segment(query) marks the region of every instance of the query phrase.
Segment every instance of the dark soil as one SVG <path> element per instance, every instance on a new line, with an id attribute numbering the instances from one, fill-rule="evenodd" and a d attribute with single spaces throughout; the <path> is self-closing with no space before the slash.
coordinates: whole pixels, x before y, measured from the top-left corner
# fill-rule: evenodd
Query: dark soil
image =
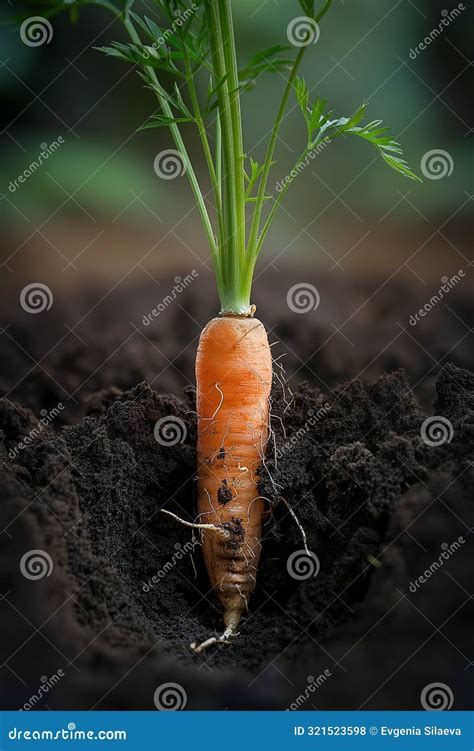
<path id="1" fill-rule="evenodd" d="M 2 603 L 1 678 L 5 686 L 3 706 L 15 709 L 24 705 L 47 677 L 62 669 L 65 675 L 35 708 L 154 709 L 153 692 L 161 683 L 178 682 L 187 693 L 187 708 L 286 708 L 305 692 L 309 676 L 327 675 L 323 685 L 307 697 L 300 708 L 418 709 L 422 687 L 439 680 L 454 692 L 456 709 L 469 708 L 471 679 L 468 565 L 471 553 L 474 423 L 474 376 L 468 372 L 469 350 L 461 346 L 453 354 L 454 363 L 430 367 L 420 346 L 415 357 L 407 337 L 376 363 L 381 375 L 335 385 L 339 375 L 358 372 L 380 346 L 389 326 L 382 321 L 363 348 L 364 331 L 357 331 L 359 362 L 341 346 L 311 360 L 293 381 L 293 396 L 276 378 L 272 402 L 274 439 L 261 480 L 261 493 L 269 500 L 257 588 L 237 639 L 196 656 L 188 645 L 221 629 L 221 614 L 203 569 L 199 546 L 188 529 L 159 511 L 163 508 L 193 520 L 196 428 L 193 389 L 178 382 L 190 380 L 194 344 L 157 380 L 165 333 L 155 331 L 135 336 L 120 357 L 94 372 L 93 364 L 114 350 L 112 317 L 108 336 L 98 332 L 95 348 L 69 341 L 50 358 L 25 377 L 0 404 L 0 435 L 3 439 L 0 584 Z M 310 355 L 332 332 L 324 315 L 316 325 L 309 320 L 308 342 L 297 343 L 303 327 L 276 313 L 276 337 L 292 343 L 290 352 Z M 49 409 L 62 397 L 62 388 L 77 392 L 59 419 L 16 454 L 15 447 L 36 426 L 41 407 Z M 290 505 L 306 532 L 308 548 L 318 556 L 318 575 L 297 580 L 289 571 L 292 554 L 304 548 L 301 532 L 289 511 Z M 172 447 L 163 447 L 153 437 L 156 420 L 172 414 L 186 423 L 186 439 Z M 20 574 L 21 556 L 35 548 L 49 553 L 53 565 L 51 574 L 33 582 Z M 427 445 L 419 431 L 428 414 L 442 415 L 452 424 L 453 439 L 438 446 Z M 424 584 L 412 592 L 409 587 L 453 541 L 463 537 L 461 548 Z M 457 339 L 448 322 L 434 345 L 446 354 Z M 167 345 L 178 351 L 193 338 L 176 326 Z M 4 375 L 4 393 L 13 385 L 10 371 L 23 366 L 19 353 Z M 185 308 L 199 323 L 208 312 L 189 301 Z M 25 345 L 26 329 L 20 319 L 15 334 Z M 329 388 L 317 384 L 316 370 Z M 296 354 L 289 371 L 298 369 Z M 409 387 L 422 379 L 422 389 Z M 390 306 L 391 288 L 383 305 Z M 170 383 L 175 395 L 164 394 Z"/>
<path id="2" fill-rule="evenodd" d="M 177 277 L 160 277 L 160 285 L 147 278 L 147 282 L 119 286 L 111 291 L 95 287 L 79 293 L 55 294 L 53 308 L 36 316 L 24 312 L 18 304 L 19 290 L 13 284 L 0 300 L 0 314 L 11 325 L 0 339 L 1 368 L 0 391 L 39 414 L 42 409 L 50 410 L 62 401 L 66 407 L 57 420 L 72 424 L 91 411 L 90 401 L 97 402 L 97 392 L 104 391 L 113 398 L 113 389 L 130 389 L 146 378 L 157 392 L 180 395 L 185 386 L 194 384 L 195 351 L 201 330 L 216 313 L 216 298 L 213 279 L 202 274 L 148 325 L 142 321 L 172 290 Z M 408 321 L 439 288 L 440 280 L 427 287 L 395 278 L 391 281 L 354 279 L 347 283 L 346 275 L 268 268 L 255 285 L 257 313 L 265 322 L 271 343 L 278 342 L 275 352 L 282 355 L 286 376 L 295 387 L 304 380 L 328 393 L 337 384 L 357 377 L 371 383 L 381 374 L 404 368 L 422 406 L 432 407 L 439 362 L 450 361 L 463 368 L 473 369 L 472 344 L 468 329 L 473 326 L 473 310 L 468 277 L 451 290 L 446 300 L 435 307 L 414 327 Z M 288 288 L 307 279 L 320 289 L 321 301 L 317 310 L 304 315 L 294 314 L 285 302 Z"/>

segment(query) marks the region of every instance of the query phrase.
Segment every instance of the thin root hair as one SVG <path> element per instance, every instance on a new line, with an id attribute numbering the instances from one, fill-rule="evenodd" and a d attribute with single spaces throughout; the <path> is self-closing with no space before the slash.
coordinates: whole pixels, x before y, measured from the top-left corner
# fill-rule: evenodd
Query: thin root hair
<path id="1" fill-rule="evenodd" d="M 304 549 L 308 556 L 310 556 L 310 552 L 307 545 L 307 536 L 304 529 L 292 507 L 284 497 L 281 497 L 281 499 L 288 509 L 288 510 L 293 518 L 301 533 L 303 539 Z"/>
<path id="2" fill-rule="evenodd" d="M 222 526 L 214 524 L 207 524 L 193 523 L 182 519 L 172 512 L 165 509 L 160 509 L 160 513 L 166 514 L 173 518 L 174 520 L 183 525 L 195 529 L 214 531 L 218 532 L 228 538 L 229 534 Z"/>

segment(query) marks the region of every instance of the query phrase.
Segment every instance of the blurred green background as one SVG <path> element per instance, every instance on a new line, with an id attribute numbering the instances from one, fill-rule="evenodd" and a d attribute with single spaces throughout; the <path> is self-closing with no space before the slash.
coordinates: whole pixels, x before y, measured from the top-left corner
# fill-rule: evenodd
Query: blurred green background
<path id="1" fill-rule="evenodd" d="M 73 270 L 97 277 L 125 269 L 148 253 L 145 264 L 189 266 L 194 254 L 206 260 L 207 250 L 186 177 L 164 182 L 154 173 L 153 164 L 157 152 L 174 145 L 165 129 L 135 132 L 155 108 L 155 101 L 131 67 L 105 56 L 93 47 L 125 38 L 121 27 L 104 8 L 82 7 L 77 22 L 71 26 L 66 13 L 52 20 L 54 35 L 49 43 L 30 48 L 21 41 L 18 29 L 1 27 L 1 91 L 2 259 L 13 274 L 37 264 L 59 274 L 67 284 Z M 458 269 L 460 260 L 450 244 L 462 250 L 467 235 L 472 189 L 471 96 L 467 94 L 472 42 L 472 16 L 468 7 L 414 60 L 409 54 L 439 23 L 444 10 L 457 6 L 430 0 L 365 0 L 358 3 L 338 0 L 323 21 L 319 41 L 308 53 L 302 70 L 314 96 L 326 97 L 337 115 L 349 115 L 362 100 L 368 101 L 368 119 L 382 118 L 403 146 L 409 165 L 419 174 L 422 155 L 433 148 L 449 152 L 455 166 L 450 176 L 418 185 L 394 174 L 384 166 L 367 143 L 342 140 L 325 149 L 295 181 L 266 245 L 266 262 L 277 257 L 293 264 L 295 256 L 331 269 L 341 258 L 363 270 L 390 268 L 395 255 L 406 247 L 407 257 L 435 231 L 437 243 L 429 264 L 422 252 L 425 279 L 432 265 L 447 272 Z M 286 25 L 303 11 L 295 0 L 240 0 L 234 3 L 239 58 L 243 62 L 263 47 L 286 42 Z M 261 75 L 254 88 L 243 96 L 246 152 L 261 159 L 284 84 L 282 73 Z M 294 107 L 282 126 L 272 186 L 291 169 L 305 136 L 301 113 Z M 49 143 L 61 136 L 65 142 L 46 164 L 13 192 L 8 187 L 39 153 L 42 143 Z M 192 125 L 182 129 L 205 185 L 204 164 Z M 135 9 L 157 19 L 157 5 L 151 0 L 136 3 Z M 22 5 L 12 1 L 4 6 L 5 15 Z M 167 242 L 153 247 L 163 235 Z M 446 243 L 436 232 L 442 227 Z M 435 259 L 454 257 L 440 264 Z"/>

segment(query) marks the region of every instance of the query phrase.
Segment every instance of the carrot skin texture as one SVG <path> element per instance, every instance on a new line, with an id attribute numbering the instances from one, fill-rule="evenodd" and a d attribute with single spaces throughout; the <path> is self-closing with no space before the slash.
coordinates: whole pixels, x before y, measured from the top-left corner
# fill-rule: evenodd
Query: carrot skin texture
<path id="1" fill-rule="evenodd" d="M 272 360 L 266 332 L 262 323 L 254 318 L 224 316 L 210 320 L 201 335 L 196 361 L 198 430 L 198 522 L 216 524 L 223 532 L 206 530 L 203 534 L 203 556 L 211 583 L 224 610 L 224 621 L 226 625 L 239 619 L 255 586 L 261 545 L 260 541 L 264 501 L 259 497 L 257 472 L 265 452 L 269 430 L 269 401 L 272 377 Z"/>

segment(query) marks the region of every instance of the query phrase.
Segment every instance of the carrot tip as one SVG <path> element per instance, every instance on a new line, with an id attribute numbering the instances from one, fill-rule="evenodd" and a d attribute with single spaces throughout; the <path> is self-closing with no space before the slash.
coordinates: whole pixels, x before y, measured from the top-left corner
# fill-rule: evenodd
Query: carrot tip
<path id="1" fill-rule="evenodd" d="M 237 611 L 234 610 L 224 613 L 224 621 L 226 625 L 226 628 L 221 637 L 211 637 L 198 645 L 196 642 L 191 643 L 190 647 L 194 652 L 198 654 L 205 650 L 206 648 L 215 644 L 224 644 L 228 643 L 230 639 L 239 635 L 236 630 L 239 624 L 241 613 Z"/>

